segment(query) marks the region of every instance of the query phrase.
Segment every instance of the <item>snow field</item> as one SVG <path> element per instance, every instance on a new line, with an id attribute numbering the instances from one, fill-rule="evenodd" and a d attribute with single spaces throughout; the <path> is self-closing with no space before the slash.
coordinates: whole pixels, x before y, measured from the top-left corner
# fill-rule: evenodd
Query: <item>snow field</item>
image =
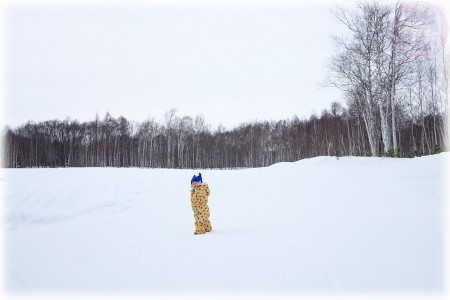
<path id="1" fill-rule="evenodd" d="M 200 170 L 211 191 L 209 202 L 213 232 L 195 237 L 189 197 L 190 178 L 199 171 L 185 170 L 92 168 L 46 169 L 3 169 L 5 223 L 5 293 L 22 295 L 45 294 L 169 294 L 191 295 L 212 293 L 265 294 L 305 294 L 326 295 L 355 294 L 438 293 L 444 290 L 445 211 L 446 199 L 444 176 L 448 153 L 438 155 L 411 159 L 344 157 L 319 157 L 291 163 L 281 163 L 265 168 L 238 170 Z"/>

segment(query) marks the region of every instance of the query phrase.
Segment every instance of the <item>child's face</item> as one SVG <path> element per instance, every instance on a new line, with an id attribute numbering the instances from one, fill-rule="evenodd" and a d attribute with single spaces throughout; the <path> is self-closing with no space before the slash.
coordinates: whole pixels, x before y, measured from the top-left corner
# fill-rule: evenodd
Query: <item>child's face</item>
<path id="1" fill-rule="evenodd" d="M 193 184 L 194 186 L 198 186 L 201 185 L 201 182 L 198 182 L 194 181 Z"/>

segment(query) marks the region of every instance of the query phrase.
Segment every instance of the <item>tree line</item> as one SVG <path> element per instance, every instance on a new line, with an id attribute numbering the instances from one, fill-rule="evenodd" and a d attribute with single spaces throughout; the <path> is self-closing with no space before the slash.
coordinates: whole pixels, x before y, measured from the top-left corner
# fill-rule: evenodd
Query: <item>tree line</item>
<path id="1" fill-rule="evenodd" d="M 10 168 L 47 167 L 132 167 L 155 168 L 187 168 L 191 169 L 220 168 L 224 169 L 235 168 L 264 167 L 280 162 L 294 161 L 319 156 L 372 156 L 367 134 L 364 128 L 364 120 L 356 110 L 346 109 L 340 103 L 336 102 L 319 116 L 315 115 L 303 120 L 296 117 L 284 120 L 246 123 L 228 131 L 220 126 L 215 130 L 211 130 L 202 116 L 192 117 L 187 116 L 179 117 L 174 109 L 167 113 L 163 122 L 157 122 L 151 119 L 140 123 L 132 122 L 121 116 L 115 119 L 109 113 L 101 120 L 97 117 L 94 121 L 80 122 L 76 120 L 31 122 L 14 129 L 6 128 L 3 134 L 3 166 Z M 442 118 L 429 113 L 420 124 L 406 114 L 399 114 L 398 138 L 399 148 L 397 153 L 385 153 L 380 131 L 376 134 L 378 155 L 395 155 L 401 157 L 411 157 L 438 153 L 444 150 L 444 137 L 436 132 L 436 124 L 442 124 Z"/>
<path id="2" fill-rule="evenodd" d="M 168 111 L 161 122 L 150 119 L 140 123 L 128 120 L 122 116 L 115 118 L 107 113 L 102 120 L 97 115 L 94 121 L 84 122 L 68 119 L 63 121 L 53 120 L 37 123 L 30 121 L 25 125 L 14 128 L 6 127 L 2 133 L 2 165 L 9 168 L 38 167 L 125 167 L 202 169 L 207 168 L 243 168 L 268 166 L 275 163 L 298 160 L 318 156 L 385 156 L 408 157 L 433 154 L 448 150 L 448 54 L 445 50 L 446 35 L 437 22 L 436 13 L 433 8 L 418 4 L 404 4 L 400 2 L 388 5 L 377 2 L 358 2 L 355 8 L 335 7 L 334 14 L 338 22 L 345 27 L 345 34 L 333 36 L 335 54 L 331 57 L 328 65 L 329 75 L 323 83 L 343 90 L 345 104 L 335 101 L 319 115 L 314 114 L 308 118 L 301 119 L 296 116 L 286 120 L 245 123 L 230 130 L 220 126 L 213 131 L 202 116 L 178 116 L 175 109 Z M 434 30 L 434 38 L 430 40 L 429 28 Z"/>

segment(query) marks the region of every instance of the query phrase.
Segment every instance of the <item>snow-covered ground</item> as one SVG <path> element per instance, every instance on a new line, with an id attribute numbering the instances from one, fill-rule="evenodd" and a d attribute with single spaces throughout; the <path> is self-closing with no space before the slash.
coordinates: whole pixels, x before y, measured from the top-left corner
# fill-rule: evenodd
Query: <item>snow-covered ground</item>
<path id="1" fill-rule="evenodd" d="M 445 210 L 447 203 L 445 187 L 445 166 L 450 154 L 444 154 L 412 159 L 320 157 L 291 163 L 281 163 L 265 168 L 238 170 L 200 170 L 212 190 L 209 202 L 213 232 L 198 236 L 193 234 L 194 228 L 189 196 L 190 179 L 198 170 L 89 168 L 47 169 L 5 169 L 0 182 L 4 189 L 4 261 L 5 293 L 9 295 L 62 294 L 192 294 L 224 293 L 241 294 L 283 294 L 310 293 L 324 295 L 330 294 L 442 293 L 445 287 Z"/>

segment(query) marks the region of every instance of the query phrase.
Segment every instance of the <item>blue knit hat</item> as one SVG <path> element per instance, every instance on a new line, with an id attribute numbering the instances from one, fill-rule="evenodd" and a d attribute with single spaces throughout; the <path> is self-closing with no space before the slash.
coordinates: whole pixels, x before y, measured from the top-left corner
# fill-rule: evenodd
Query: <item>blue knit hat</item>
<path id="1" fill-rule="evenodd" d="M 200 172 L 198 176 L 196 176 L 194 175 L 191 180 L 191 186 L 194 181 L 197 182 L 202 182 L 202 176 Z"/>

